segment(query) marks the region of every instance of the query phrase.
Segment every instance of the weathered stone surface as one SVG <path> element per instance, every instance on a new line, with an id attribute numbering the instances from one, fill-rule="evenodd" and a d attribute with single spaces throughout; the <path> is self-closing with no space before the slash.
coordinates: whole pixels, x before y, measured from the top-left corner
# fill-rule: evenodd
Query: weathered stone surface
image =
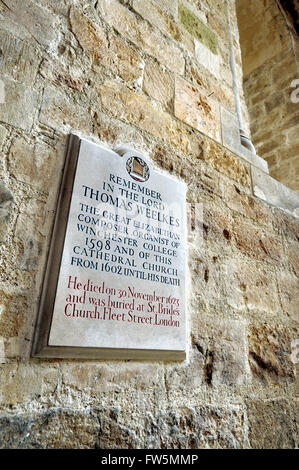
<path id="1" fill-rule="evenodd" d="M 81 46 L 91 57 L 94 62 L 103 65 L 119 75 L 126 81 L 130 82 L 141 78 L 143 66 L 143 62 L 139 54 L 125 43 L 112 34 L 107 35 L 106 31 L 98 25 L 92 22 L 84 15 L 73 7 L 70 14 L 70 18 L 72 29 Z"/>
<path id="2" fill-rule="evenodd" d="M 287 316 L 293 319 L 298 322 L 299 318 L 299 310 L 298 306 L 299 296 L 299 281 L 298 277 L 293 275 L 288 272 L 284 271 L 280 271 L 277 275 L 278 281 L 278 288 L 281 302 L 283 310 Z"/>
<path id="3" fill-rule="evenodd" d="M 58 371 L 57 364 L 41 365 L 42 364 L 18 363 L 14 362 L 0 366 L 1 373 L 0 378 L 1 391 L 0 396 L 0 404 L 7 406 L 32 400 L 37 399 L 42 395 L 45 396 L 54 392 L 57 384 Z"/>
<path id="4" fill-rule="evenodd" d="M 296 419 L 297 410 L 296 409 L 297 404 L 293 402 L 289 403 L 286 399 L 269 400 L 265 401 L 252 399 L 247 404 L 247 412 L 250 444 L 252 448 L 261 449 L 289 449 L 298 447 L 298 439 Z"/>
<path id="5" fill-rule="evenodd" d="M 84 72 L 80 70 L 76 67 L 72 67 L 66 68 L 59 62 L 54 60 L 48 61 L 50 60 L 44 59 L 40 65 L 39 72 L 41 76 L 58 86 L 65 86 L 78 91 L 82 92 L 84 88 L 87 84 L 87 81 Z"/>
<path id="6" fill-rule="evenodd" d="M 133 7 L 135 11 L 139 14 L 145 19 L 154 25 L 158 28 L 165 34 L 184 45 L 189 50 L 193 52 L 194 48 L 194 44 L 193 39 L 188 32 L 181 28 L 180 25 L 173 21 L 164 11 L 157 7 L 154 1 L 150 0 L 133 0 Z"/>
<path id="7" fill-rule="evenodd" d="M 130 429 L 125 426 L 118 423 L 118 418 L 119 408 L 116 407 L 110 411 L 109 415 L 100 416 L 100 429 L 98 439 L 96 444 L 96 448 L 103 449 L 131 449 L 138 448 L 139 441 L 136 434 L 134 430 Z"/>
<path id="8" fill-rule="evenodd" d="M 215 387 L 220 385 L 235 386 L 240 385 L 246 381 L 247 369 L 246 332 L 246 325 L 245 321 L 219 319 L 215 322 L 206 321 L 201 319 L 194 319 L 192 327 L 192 340 L 193 344 L 204 358 L 204 373 L 206 383 Z"/>
<path id="9" fill-rule="evenodd" d="M 273 221 L 272 219 L 273 226 L 276 232 L 283 235 L 286 239 L 294 241 L 299 241 L 299 219 L 291 216 L 285 213 L 280 210 L 273 208 Z"/>
<path id="10" fill-rule="evenodd" d="M 249 330 L 248 346 L 249 350 L 249 362 L 252 374 L 255 379 L 265 385 L 268 384 L 289 383 L 295 381 L 295 374 L 294 365 L 291 359 L 291 340 L 288 328 L 281 325 L 263 325 L 250 325 Z"/>
<path id="11" fill-rule="evenodd" d="M 241 144 L 240 129 L 239 122 L 236 114 L 232 113 L 226 109 L 222 106 L 220 106 L 221 125 L 222 135 L 222 139 L 223 145 L 230 149 L 238 155 L 242 156 L 243 158 L 257 167 L 268 173 L 268 166 L 266 161 L 262 158 L 252 152 L 245 147 Z"/>
<path id="12" fill-rule="evenodd" d="M 194 87 L 194 86 L 177 76 L 175 84 L 175 100 L 174 104 L 175 108 L 175 116 L 196 129 L 208 135 L 216 140 L 220 141 L 221 139 L 220 119 L 219 104 Z"/>
<path id="13" fill-rule="evenodd" d="M 243 186 L 250 186 L 249 166 L 243 161 L 234 155 L 226 149 L 212 140 L 206 139 L 203 144 L 204 151 L 201 158 L 211 165 L 218 171 L 224 174 L 230 178 Z"/>
<path id="14" fill-rule="evenodd" d="M 220 103 L 232 113 L 235 111 L 235 99 L 232 88 L 228 86 L 223 82 L 218 81 L 215 76 L 208 71 L 206 67 L 206 63 L 201 64 L 194 60 L 187 63 L 186 78 L 197 86 L 206 90 L 208 96 L 211 95 L 214 99 Z"/>
<path id="15" fill-rule="evenodd" d="M 274 179 L 269 176 L 258 169 L 252 166 L 252 172 L 253 190 L 255 195 L 260 198 L 273 205 L 289 212 L 294 215 L 298 217 L 299 209 L 299 195 Z"/>
<path id="16" fill-rule="evenodd" d="M 235 221 L 233 230 L 237 246 L 240 251 L 249 256 L 277 265 L 283 264 L 283 250 L 280 238 L 268 233 L 263 232 L 259 227 L 255 227 L 250 223 L 239 218 L 235 220 Z"/>
<path id="17" fill-rule="evenodd" d="M 236 310 L 247 311 L 251 313 L 258 312 L 258 316 L 267 314 L 271 316 L 277 315 L 281 311 L 276 283 L 275 274 L 259 264 L 251 261 L 247 261 L 237 258 L 232 258 L 223 263 L 222 269 L 224 282 L 224 290 L 227 303 Z"/>
<path id="18" fill-rule="evenodd" d="M 297 242 L 290 242 L 286 244 L 286 251 L 287 257 L 289 261 L 290 266 L 293 271 L 297 276 L 299 279 L 299 241 L 295 241 Z"/>
<path id="19" fill-rule="evenodd" d="M 4 31 L 0 31 L 0 38 L 2 54 L 0 56 L 0 60 L 2 71 L 2 80 L 4 75 L 11 78 L 16 81 L 20 82 L 24 85 L 32 85 L 36 77 L 40 60 L 39 52 L 37 48 L 32 47 L 26 43 L 15 38 Z"/>
<path id="20" fill-rule="evenodd" d="M 172 106 L 174 97 L 174 76 L 167 71 L 162 69 L 155 61 L 149 60 L 146 64 L 144 71 L 143 84 L 143 88 L 144 92 L 161 103 L 167 108 L 169 108 Z"/>
<path id="21" fill-rule="evenodd" d="M 50 408 L 48 411 L 32 414 L 25 414 L 17 416 L 9 414 L 2 414 L 0 417 L 1 428 L 0 441 L 0 448 L 39 449 L 52 449 L 95 448 L 100 427 L 98 421 L 97 416 L 88 411 L 81 412 L 65 409 Z"/>
<path id="22" fill-rule="evenodd" d="M 14 255 L 18 264 L 18 268 L 22 270 L 29 271 L 37 269 L 38 263 L 42 253 L 43 244 L 44 238 L 42 234 L 44 219 L 44 204 L 34 199 L 29 199 L 22 207 L 22 211 L 17 219 L 14 236 L 15 244 L 15 251 Z"/>
<path id="23" fill-rule="evenodd" d="M 24 29 L 27 34 L 34 37 L 35 41 L 43 46 L 48 47 L 52 41 L 54 41 L 57 36 L 56 32 L 57 20 L 55 16 L 47 10 L 39 6 L 30 0 L 15 1 L 13 0 L 6 0 L 2 3 L 0 12 L 3 17 L 8 18 L 16 24 L 18 28 Z"/>
<path id="24" fill-rule="evenodd" d="M 271 230 L 273 227 L 273 217 L 271 208 L 257 198 L 251 196 L 247 188 L 244 188 L 239 185 L 229 182 L 221 180 L 220 185 L 223 199 L 229 208 L 234 212 L 241 214 L 245 217 L 253 220 L 261 226 L 267 227 Z"/>
<path id="25" fill-rule="evenodd" d="M 13 202 L 13 194 L 6 188 L 4 184 L 0 181 L 0 242 L 1 242 L 5 239 L 6 235 L 6 231 L 7 225 L 9 221 L 11 212 L 12 212 Z"/>
<path id="26" fill-rule="evenodd" d="M 45 89 L 39 116 L 40 122 L 48 126 L 52 126 L 54 128 L 68 132 L 73 128 L 82 132 L 91 133 L 92 129 L 92 118 L 87 109 L 82 106 L 78 106 L 75 96 L 70 96 L 58 90 L 51 86 L 50 86 Z"/>
<path id="27" fill-rule="evenodd" d="M 0 177 L 0 401 L 0 448 L 197 448 L 294 447 L 295 419 L 294 399 L 296 386 L 294 374 L 298 336 L 298 220 L 252 194 L 250 164 L 266 171 L 266 163 L 231 145 L 238 139 L 227 29 L 226 4 L 225 0 L 180 0 L 200 21 L 200 32 L 212 31 L 211 37 L 217 37 L 217 55 L 178 22 L 178 0 L 105 0 L 97 1 L 6 0 L 1 3 L 0 60 L 6 103 L 0 105 Z M 148 155 L 157 167 L 187 183 L 189 304 L 188 359 L 181 362 L 95 361 L 29 360 L 31 342 L 45 257 L 45 237 L 49 238 L 63 161 L 66 136 L 72 129 L 89 139 L 111 147 L 125 143 Z M 284 73 L 290 65 L 287 57 L 276 55 L 271 63 L 273 73 L 246 82 L 253 90 L 248 102 L 255 120 L 251 124 L 252 134 L 267 153 L 269 165 L 275 165 L 291 181 L 298 168 L 297 160 L 298 106 L 290 102 L 291 78 Z M 222 105 L 222 145 L 196 128 L 197 118 L 205 120 L 197 111 L 197 96 Z M 249 127 L 242 87 L 242 68 L 234 2 L 228 2 L 237 67 L 237 79 L 245 128 Z M 174 81 L 177 77 L 186 98 L 179 106 L 190 120 L 188 124 L 175 115 Z M 284 142 L 279 155 L 273 145 L 279 141 Z M 213 116 L 206 125 L 220 126 Z M 282 55 L 287 56 L 290 49 L 285 42 Z M 260 112 L 268 110 L 262 122 Z M 273 103 L 266 95 L 273 92 Z M 272 124 L 278 137 L 273 137 Z"/>
<path id="28" fill-rule="evenodd" d="M 179 2 L 178 13 L 179 21 L 190 34 L 203 43 L 206 47 L 210 49 L 213 54 L 217 54 L 217 38 L 214 32 L 207 27 L 194 13 L 183 4 Z"/>
<path id="29" fill-rule="evenodd" d="M 188 131 L 168 114 L 157 109 L 147 100 L 142 96 L 137 94 L 115 82 L 110 81 L 105 83 L 99 87 L 99 91 L 104 108 L 112 113 L 116 117 L 123 118 L 161 139 L 170 143 L 185 153 L 190 152 L 190 144 Z"/>
<path id="30" fill-rule="evenodd" d="M 180 74 L 184 73 L 184 68 L 185 64 L 182 52 L 175 46 L 167 41 L 155 31 L 151 29 L 147 23 L 139 19 L 116 1 L 117 0 L 103 0 L 98 3 L 97 10 L 99 13 L 109 24 L 114 26 L 118 31 L 144 51 L 146 53 L 154 57 L 160 62 L 166 66 L 171 70 Z"/>
<path id="31" fill-rule="evenodd" d="M 56 150 L 50 147 L 41 141 L 30 141 L 21 137 L 14 140 L 10 150 L 9 161 L 9 169 L 11 174 L 20 181 L 27 183 L 39 189 L 47 190 L 50 184 L 52 172 L 56 162 Z"/>
<path id="32" fill-rule="evenodd" d="M 157 5 L 163 10 L 167 13 L 171 15 L 174 19 L 177 19 L 178 7 L 178 0 L 154 0 Z"/>
<path id="33" fill-rule="evenodd" d="M 176 410 L 169 410 L 161 411 L 153 416 L 149 414 L 146 420 L 145 427 L 147 436 L 144 448 L 165 449 L 233 448 L 243 448 L 245 444 L 244 415 L 243 410 L 238 406 L 229 405 L 225 406 L 201 405 L 193 408 L 189 407 L 182 407 Z"/>
<path id="34" fill-rule="evenodd" d="M 203 44 L 196 40 L 195 41 L 195 56 L 196 60 L 208 70 L 212 75 L 218 79 L 220 79 L 222 73 L 221 68 L 221 60 L 219 56 L 212 53 L 209 48 L 208 48 Z M 228 81 L 229 85 L 231 83 Z"/>
<path id="35" fill-rule="evenodd" d="M 1 290 L 0 293 L 0 336 L 5 338 L 16 337 L 23 323 L 27 305 L 27 301 L 26 296 L 19 294 L 15 292 L 8 294 Z"/>
<path id="36" fill-rule="evenodd" d="M 24 130 L 29 131 L 32 125 L 38 104 L 38 94 L 31 88 L 24 86 L 24 85 L 8 79 L 3 79 L 4 87 L 4 103 L 0 105 L 0 120 L 13 126 Z"/>
<path id="37" fill-rule="evenodd" d="M 293 162 L 298 161 L 298 151 L 299 135 L 295 128 L 298 123 L 298 107 L 294 100 L 297 96 L 296 87 L 296 82 L 291 86 L 296 76 L 296 49 L 293 44 L 297 42 L 292 40 L 287 24 L 277 4 L 270 2 L 251 4 L 243 0 L 239 0 L 237 6 L 244 73 L 244 87 L 250 118 L 255 123 L 252 127 L 252 139 L 261 156 L 268 159 L 271 176 L 298 193 L 299 186 L 298 173 L 294 170 Z M 298 146 L 293 155 L 293 147 Z"/>
<path id="38" fill-rule="evenodd" d="M 119 362 L 115 369 L 108 364 L 98 364 L 90 363 L 87 369 L 84 364 L 80 365 L 69 362 L 63 362 L 61 366 L 62 382 L 66 387 L 79 390 L 83 388 L 97 392 L 115 392 L 119 393 L 122 389 L 122 384 L 126 383 L 126 387 L 139 390 L 154 389 L 158 389 L 161 395 L 163 387 L 163 369 L 155 364 L 139 364 L 127 362 Z"/>

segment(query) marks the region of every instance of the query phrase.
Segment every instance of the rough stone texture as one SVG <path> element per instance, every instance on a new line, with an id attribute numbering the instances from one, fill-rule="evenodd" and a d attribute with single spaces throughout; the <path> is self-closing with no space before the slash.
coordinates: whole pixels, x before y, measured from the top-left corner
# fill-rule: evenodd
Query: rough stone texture
<path id="1" fill-rule="evenodd" d="M 147 23 L 139 20 L 136 16 L 132 15 L 129 11 L 115 0 L 104 0 L 98 3 L 98 9 L 99 13 L 105 20 L 122 34 L 145 52 L 154 57 L 169 68 L 171 70 L 178 73 L 183 73 L 184 69 L 184 60 L 183 55 L 179 49 L 164 39 L 164 40 L 153 30 L 149 28 Z"/>
<path id="2" fill-rule="evenodd" d="M 13 202 L 13 196 L 11 192 L 5 187 L 3 183 L 0 182 L 0 242 L 5 240 L 6 232 L 6 228 L 9 220 Z"/>
<path id="3" fill-rule="evenodd" d="M 246 379 L 247 366 L 246 345 L 245 333 L 246 329 L 245 321 L 223 320 L 219 319 L 216 325 L 212 325 L 205 321 L 195 321 L 192 328 L 193 334 L 192 340 L 199 353 L 204 357 L 203 369 L 204 379 L 208 385 L 217 386 L 222 385 L 237 386 L 243 383 Z"/>
<path id="4" fill-rule="evenodd" d="M 70 14 L 71 26 L 74 33 L 80 44 L 83 48 L 92 58 L 92 60 L 106 66 L 116 73 L 127 82 L 133 81 L 139 79 L 142 73 L 143 63 L 141 57 L 130 47 L 123 41 L 119 40 L 115 35 L 109 34 L 108 38 L 105 29 L 97 26 L 73 7 Z"/>
<path id="5" fill-rule="evenodd" d="M 144 71 L 143 85 L 143 89 L 146 94 L 160 102 L 165 108 L 169 108 L 172 106 L 174 97 L 174 77 L 166 70 L 161 68 L 155 61 L 149 60 L 146 64 Z"/>
<path id="6" fill-rule="evenodd" d="M 253 400 L 248 403 L 247 410 L 248 416 L 249 438 L 251 447 L 257 449 L 297 448 L 298 444 L 298 433 L 297 429 L 296 416 L 298 412 L 296 402 L 290 403 L 283 399 L 263 401 L 259 400 Z"/>
<path id="7" fill-rule="evenodd" d="M 36 112 L 38 99 L 37 92 L 28 87 L 27 87 L 20 83 L 5 78 L 3 81 L 5 97 L 4 103 L 0 107 L 0 121 L 26 131 L 29 131 L 32 125 L 34 116 Z"/>
<path id="8" fill-rule="evenodd" d="M 217 38 L 214 32 L 209 29 L 196 15 L 183 4 L 179 3 L 178 12 L 179 20 L 182 25 L 186 28 L 188 32 L 210 49 L 213 54 L 217 55 Z"/>
<path id="9" fill-rule="evenodd" d="M 175 116 L 186 123 L 190 125 L 190 126 L 219 141 L 220 139 L 220 116 L 218 103 L 207 97 L 202 94 L 199 89 L 197 89 L 189 83 L 177 77 L 175 87 Z"/>
<path id="10" fill-rule="evenodd" d="M 50 449 L 90 448 L 95 446 L 100 426 L 96 417 L 93 413 L 75 412 L 73 410 L 55 409 L 51 409 L 45 412 L 42 412 L 34 416 L 28 415 L 13 416 L 8 414 L 0 416 L 1 429 L 0 440 L 0 448 L 29 449 L 41 449 L 45 448 Z"/>
<path id="11" fill-rule="evenodd" d="M 52 172 L 56 162 L 56 150 L 50 147 L 42 141 L 28 141 L 22 137 L 15 139 L 10 149 L 9 162 L 9 170 L 13 177 L 22 182 L 27 183 L 37 188 L 46 190 L 45 181 L 51 181 Z M 32 156 L 31 157 L 29 166 L 28 162 L 28 155 Z"/>
<path id="12" fill-rule="evenodd" d="M 244 418 L 242 410 L 238 406 L 220 407 L 219 406 L 204 406 L 193 408 L 185 407 L 182 409 L 160 413 L 154 417 L 149 416 L 146 422 L 146 428 L 148 436 L 146 443 L 146 448 L 178 449 L 219 448 L 243 448 L 245 439 L 242 422 Z"/>
<path id="13" fill-rule="evenodd" d="M 287 329 L 277 325 L 273 326 L 263 325 L 251 325 L 249 331 L 249 363 L 254 378 L 264 384 L 271 383 L 278 383 L 293 382 L 295 379 L 295 374 L 294 365 L 291 359 L 291 341 L 289 333 Z"/>
<path id="14" fill-rule="evenodd" d="M 298 64 L 291 32 L 284 17 L 279 8 L 277 3 L 269 0 L 262 2 L 255 0 L 251 2 L 241 0 L 237 2 L 238 17 L 244 69 L 244 89 L 249 112 L 252 122 L 251 129 L 253 142 L 259 155 L 268 161 L 271 176 L 297 192 L 299 188 L 298 172 L 299 158 L 298 105 L 296 101 L 298 85 L 295 81 L 298 77 Z M 295 43 L 299 42 L 297 37 Z"/>
<path id="15" fill-rule="evenodd" d="M 252 168 L 252 173 L 253 191 L 255 195 L 261 199 L 294 215 L 298 217 L 299 213 L 299 195 L 295 192 L 265 173 L 256 168 Z"/>
<path id="16" fill-rule="evenodd" d="M 220 448 L 297 447 L 294 397 L 298 383 L 298 258 L 299 224 L 296 215 L 296 198 L 290 202 L 287 189 L 269 179 L 266 162 L 239 148 L 233 88 L 225 1 L 199 0 L 100 0 L 78 0 L 70 5 L 65 0 L 13 1 L 0 2 L 0 58 L 5 101 L 0 109 L 0 448 Z M 37 308 L 64 160 L 67 136 L 72 131 L 111 148 L 126 143 L 145 153 L 158 168 L 186 182 L 188 209 L 187 242 L 188 315 L 187 360 L 180 362 L 45 360 L 30 357 Z M 285 105 L 277 89 L 270 100 L 271 87 L 255 74 L 256 82 L 250 84 L 253 100 L 251 109 L 256 121 L 261 110 L 267 109 L 269 125 Z M 242 63 L 234 1 L 229 3 L 229 12 L 245 128 L 249 128 L 242 86 Z M 296 154 L 296 113 L 290 104 L 283 109 L 290 116 L 282 124 L 284 147 L 293 139 L 288 155 Z M 262 132 L 263 149 L 272 155 L 277 136 L 253 122 L 253 135 Z M 273 75 L 284 91 L 288 85 L 282 72 L 287 63 L 277 55 Z M 293 207 L 280 204 L 282 199 Z M 257 184 L 257 171 L 262 176 Z"/>

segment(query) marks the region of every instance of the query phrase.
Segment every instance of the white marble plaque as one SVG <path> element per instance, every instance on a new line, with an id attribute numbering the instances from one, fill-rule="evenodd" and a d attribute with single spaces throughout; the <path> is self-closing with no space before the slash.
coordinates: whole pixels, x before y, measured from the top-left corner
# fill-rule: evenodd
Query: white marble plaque
<path id="1" fill-rule="evenodd" d="M 186 233 L 185 184 L 156 169 L 145 156 L 133 150 L 123 149 L 117 153 L 101 146 L 77 138 L 77 155 L 69 155 L 70 161 L 76 159 L 67 218 L 61 210 L 56 223 L 56 231 L 60 229 L 60 224 L 66 224 L 61 252 L 60 267 L 57 273 L 46 345 L 36 347 L 35 355 L 65 357 L 157 358 L 180 359 L 185 358 L 186 332 L 186 313 L 185 309 Z M 45 281 L 53 284 L 51 269 Z M 42 311 L 47 310 L 45 294 L 42 303 Z M 52 243 L 52 254 L 55 249 L 55 239 Z"/>

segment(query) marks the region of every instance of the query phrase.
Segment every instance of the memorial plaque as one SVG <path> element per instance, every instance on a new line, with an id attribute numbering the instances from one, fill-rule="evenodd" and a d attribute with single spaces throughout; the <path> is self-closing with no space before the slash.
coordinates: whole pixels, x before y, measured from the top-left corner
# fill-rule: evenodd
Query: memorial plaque
<path id="1" fill-rule="evenodd" d="M 120 148 L 113 151 L 72 135 L 70 139 L 42 292 L 32 355 L 42 357 L 64 357 L 133 359 L 181 359 L 185 358 L 186 333 L 185 291 L 186 255 L 186 231 L 185 184 L 156 169 L 144 155 L 132 149 Z"/>

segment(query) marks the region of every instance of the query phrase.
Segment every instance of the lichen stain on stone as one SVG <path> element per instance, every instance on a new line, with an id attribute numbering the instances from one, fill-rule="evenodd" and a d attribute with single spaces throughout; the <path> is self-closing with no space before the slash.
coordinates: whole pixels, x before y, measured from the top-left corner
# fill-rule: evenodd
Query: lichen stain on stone
<path id="1" fill-rule="evenodd" d="M 181 23 L 190 34 L 200 41 L 211 50 L 214 54 L 217 54 L 217 40 L 215 34 L 192 12 L 182 4 L 179 4 L 179 10 L 178 8 L 179 16 L 179 20 Z"/>

